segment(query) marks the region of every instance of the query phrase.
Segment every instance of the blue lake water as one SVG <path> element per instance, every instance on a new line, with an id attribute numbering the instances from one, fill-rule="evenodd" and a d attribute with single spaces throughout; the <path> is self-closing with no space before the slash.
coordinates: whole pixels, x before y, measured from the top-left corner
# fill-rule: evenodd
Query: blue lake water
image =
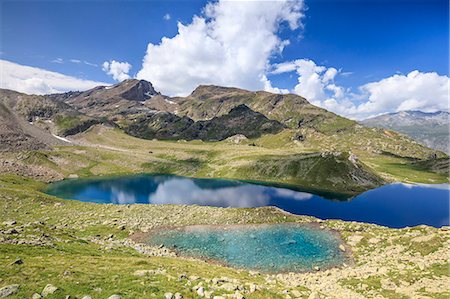
<path id="1" fill-rule="evenodd" d="M 122 204 L 182 204 L 189 205 L 193 204 L 222 207 L 249 207 L 276 206 L 294 214 L 314 216 L 323 219 L 338 219 L 374 223 L 395 228 L 424 224 L 437 227 L 449 224 L 449 198 L 450 192 L 448 184 L 436 185 L 422 185 L 392 184 L 368 191 L 352 198 L 345 198 L 338 194 L 326 193 L 319 194 L 298 189 L 294 190 L 285 187 L 254 184 L 240 181 L 216 179 L 197 179 L 167 175 L 134 175 L 108 178 L 66 180 L 50 184 L 47 193 L 66 199 L 74 199 L 88 202 Z"/>
<path id="2" fill-rule="evenodd" d="M 145 242 L 151 245 L 163 245 L 174 250 L 183 255 L 211 260 L 233 267 L 249 269 L 265 272 L 299 272 L 311 270 L 316 266 L 323 268 L 337 266 L 345 262 L 346 257 L 339 248 L 340 240 L 336 235 L 329 231 L 309 226 L 294 224 L 274 224 L 276 225 L 234 226 L 215 227 L 207 226 L 198 226 L 167 230 L 162 230 L 150 235 Z"/>

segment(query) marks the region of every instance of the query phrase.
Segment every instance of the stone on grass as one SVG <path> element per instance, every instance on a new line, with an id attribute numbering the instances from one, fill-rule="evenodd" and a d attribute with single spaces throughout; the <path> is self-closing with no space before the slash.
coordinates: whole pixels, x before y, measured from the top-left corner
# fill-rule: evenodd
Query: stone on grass
<path id="1" fill-rule="evenodd" d="M 176 294 L 175 292 L 174 299 L 183 299 L 183 298 L 182 294 L 181 294 L 177 292 Z"/>
<path id="2" fill-rule="evenodd" d="M 3 225 L 8 226 L 12 226 L 16 224 L 16 221 L 14 220 L 8 220 L 10 221 L 5 221 L 4 220 Z"/>
<path id="3" fill-rule="evenodd" d="M 38 299 L 42 298 L 40 294 L 36 293 L 34 293 L 31 297 L 31 299 Z"/>
<path id="4" fill-rule="evenodd" d="M 0 289 L 0 298 L 4 298 L 14 294 L 18 292 L 19 286 L 18 284 L 13 284 L 15 285 L 9 285 L 4 287 Z"/>
<path id="5" fill-rule="evenodd" d="M 42 297 L 45 297 L 56 292 L 58 289 L 58 288 L 51 284 L 47 284 L 44 288 L 41 293 Z"/>
<path id="6" fill-rule="evenodd" d="M 92 297 L 88 295 L 86 295 L 81 298 L 82 299 L 92 299 Z"/>
<path id="7" fill-rule="evenodd" d="M 199 287 L 197 290 L 197 294 L 201 297 L 204 297 L 205 293 L 204 295 L 204 288 L 203 287 Z"/>
<path id="8" fill-rule="evenodd" d="M 23 264 L 23 260 L 21 259 L 17 259 L 15 260 L 10 264 L 13 265 L 19 265 Z"/>
<path id="9" fill-rule="evenodd" d="M 116 294 L 109 296 L 108 299 L 121 299 L 121 296 Z"/>
<path id="10" fill-rule="evenodd" d="M 308 298 L 309 299 L 321 299 L 320 295 L 316 292 L 312 292 Z"/>
<path id="11" fill-rule="evenodd" d="M 174 298 L 173 293 L 167 292 L 169 293 L 165 293 L 164 296 L 165 299 L 173 299 Z"/>

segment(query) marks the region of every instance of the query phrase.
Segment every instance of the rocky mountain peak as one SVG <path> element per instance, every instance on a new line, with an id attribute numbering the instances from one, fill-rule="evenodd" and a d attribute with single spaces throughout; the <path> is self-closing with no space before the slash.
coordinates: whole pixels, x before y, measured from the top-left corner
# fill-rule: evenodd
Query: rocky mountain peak
<path id="1" fill-rule="evenodd" d="M 159 95 L 160 93 L 156 91 L 151 83 L 145 80 L 127 79 L 118 84 L 114 85 L 113 89 L 117 89 L 121 91 L 120 96 L 125 99 L 130 100 L 143 101 L 148 99 L 155 95 Z"/>

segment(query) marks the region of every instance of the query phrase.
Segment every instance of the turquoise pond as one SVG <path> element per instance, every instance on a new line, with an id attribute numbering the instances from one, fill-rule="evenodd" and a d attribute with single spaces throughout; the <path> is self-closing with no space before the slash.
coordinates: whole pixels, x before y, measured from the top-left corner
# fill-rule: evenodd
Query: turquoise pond
<path id="1" fill-rule="evenodd" d="M 199 258 L 210 261 L 214 261 L 223 265 L 268 273 L 287 272 L 298 272 L 311 271 L 316 267 L 325 268 L 338 266 L 345 262 L 347 258 L 343 252 L 339 249 L 340 241 L 339 237 L 333 232 L 309 225 L 291 224 L 276 224 L 274 225 L 256 225 L 222 226 L 218 227 L 210 226 L 194 226 L 175 229 L 162 230 L 154 232 L 147 236 L 142 241 L 150 245 L 162 245 L 175 251 L 181 255 Z"/>

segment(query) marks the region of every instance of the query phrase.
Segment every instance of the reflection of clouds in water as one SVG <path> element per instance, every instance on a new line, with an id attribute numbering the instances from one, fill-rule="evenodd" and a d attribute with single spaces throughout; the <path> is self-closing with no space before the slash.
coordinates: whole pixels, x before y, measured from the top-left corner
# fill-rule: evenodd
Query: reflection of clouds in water
<path id="1" fill-rule="evenodd" d="M 136 197 L 133 193 L 129 192 L 122 191 L 120 188 L 114 187 L 112 186 L 110 191 L 111 197 L 110 199 L 111 203 L 118 204 L 132 204 L 137 202 Z"/>
<path id="2" fill-rule="evenodd" d="M 450 190 L 450 184 L 425 184 L 419 183 L 415 184 L 399 183 L 395 183 L 391 185 L 393 185 L 397 184 L 401 185 L 406 188 L 411 189 L 419 187 L 420 188 L 429 188 L 443 190 Z"/>
<path id="3" fill-rule="evenodd" d="M 216 189 L 202 189 L 195 184 L 191 179 L 181 179 L 177 178 L 162 183 L 158 186 L 155 193 L 149 195 L 149 202 L 155 204 L 189 204 L 208 205 L 225 207 L 229 206 L 238 207 L 245 207 L 266 206 L 270 201 L 270 195 L 265 192 L 265 188 L 261 186 L 251 185 L 246 185 L 234 187 L 228 187 Z"/>
<path id="4" fill-rule="evenodd" d="M 313 195 L 308 193 L 302 192 L 298 192 L 293 190 L 277 188 L 273 188 L 274 192 L 276 196 L 287 197 L 294 200 L 308 200 L 312 198 L 314 196 Z"/>

